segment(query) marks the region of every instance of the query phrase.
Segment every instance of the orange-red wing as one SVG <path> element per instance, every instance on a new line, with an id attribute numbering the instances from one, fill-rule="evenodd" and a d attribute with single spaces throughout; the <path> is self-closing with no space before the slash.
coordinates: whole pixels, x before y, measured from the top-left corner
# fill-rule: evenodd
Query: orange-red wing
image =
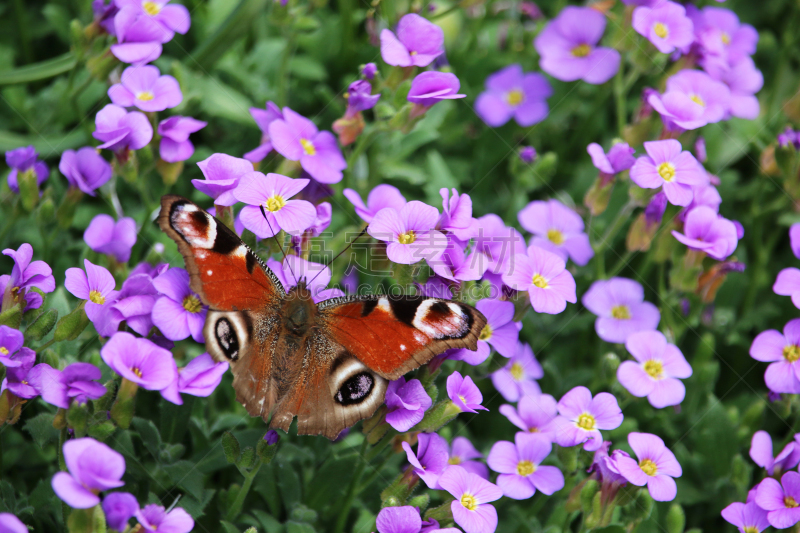
<path id="1" fill-rule="evenodd" d="M 258 309 L 285 295 L 278 279 L 241 240 L 237 235 L 221 222 L 187 199 L 177 196 L 163 196 L 159 225 L 177 244 L 184 258 L 186 268 L 191 278 L 191 287 L 210 308 L 224 311 Z"/>
<path id="2" fill-rule="evenodd" d="M 461 348 L 476 349 L 479 335 L 486 323 L 485 317 L 473 307 L 459 302 L 419 296 L 377 296 L 342 298 L 325 301 L 319 305 L 323 325 L 334 340 L 368 367 L 383 377 L 393 380 L 411 370 L 420 366 L 450 348 Z"/>

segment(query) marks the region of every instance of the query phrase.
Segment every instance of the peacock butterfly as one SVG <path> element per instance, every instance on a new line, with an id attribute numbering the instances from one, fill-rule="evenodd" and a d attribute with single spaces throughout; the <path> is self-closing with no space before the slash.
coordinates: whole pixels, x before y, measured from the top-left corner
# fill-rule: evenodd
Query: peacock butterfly
<path id="1" fill-rule="evenodd" d="M 209 307 L 204 329 L 207 350 L 215 360 L 230 363 L 237 399 L 252 416 L 260 416 L 272 427 L 287 431 L 294 417 L 298 416 L 298 434 L 320 434 L 334 440 L 342 430 L 371 415 L 383 402 L 388 382 L 426 363 L 449 348 L 475 348 L 487 320 L 477 309 L 463 303 L 414 295 L 402 296 L 374 295 L 338 297 L 315 304 L 303 280 L 287 293 L 278 278 L 232 230 L 192 202 L 176 195 L 163 196 L 158 225 L 177 243 L 191 278 L 191 287 Z"/>

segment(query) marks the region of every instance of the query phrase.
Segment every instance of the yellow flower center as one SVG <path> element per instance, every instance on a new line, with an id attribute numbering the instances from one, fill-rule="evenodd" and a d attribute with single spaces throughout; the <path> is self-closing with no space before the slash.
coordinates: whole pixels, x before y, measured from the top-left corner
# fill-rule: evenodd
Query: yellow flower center
<path id="1" fill-rule="evenodd" d="M 306 154 L 312 156 L 316 155 L 316 149 L 313 143 L 306 139 L 302 138 L 301 137 L 300 142 Z"/>
<path id="2" fill-rule="evenodd" d="M 131 370 L 137 377 L 141 378 L 142 376 L 142 371 L 137 367 L 132 367 Z"/>
<path id="3" fill-rule="evenodd" d="M 788 362 L 793 363 L 800 359 L 800 348 L 796 345 L 789 345 L 784 347 L 783 352 L 783 356 Z"/>
<path id="4" fill-rule="evenodd" d="M 612 307 L 611 312 L 611 316 L 616 319 L 622 319 L 626 320 L 631 318 L 630 312 L 627 306 L 621 304 Z"/>
<path id="5" fill-rule="evenodd" d="M 669 162 L 665 162 L 658 165 L 657 171 L 661 178 L 668 182 L 672 182 L 675 177 L 675 166 Z"/>
<path id="6" fill-rule="evenodd" d="M 269 212 L 276 212 L 283 208 L 286 204 L 286 200 L 281 196 L 277 194 L 275 194 L 266 200 L 265 207 Z"/>
<path id="7" fill-rule="evenodd" d="M 537 433 L 539 432 L 539 428 L 537 427 L 532 427 L 527 431 L 530 433 Z"/>
<path id="8" fill-rule="evenodd" d="M 539 274 L 535 274 L 532 278 L 532 284 L 537 287 L 543 289 L 548 287 L 548 283 L 546 279 L 541 275 Z"/>
<path id="9" fill-rule="evenodd" d="M 182 304 L 184 308 L 191 313 L 197 313 L 201 311 L 202 305 L 198 298 L 193 295 L 189 295 L 184 298 Z"/>
<path id="10" fill-rule="evenodd" d="M 493 332 L 491 326 L 487 323 L 481 331 L 479 335 L 479 340 L 487 340 L 491 338 Z"/>
<path id="11" fill-rule="evenodd" d="M 448 459 L 448 463 L 452 465 L 457 465 L 461 464 L 461 458 L 458 456 L 452 456 Z"/>
<path id="12" fill-rule="evenodd" d="M 398 242 L 405 245 L 414 243 L 416 240 L 416 234 L 414 230 L 409 230 L 409 231 L 402 233 L 398 237 Z"/>
<path id="13" fill-rule="evenodd" d="M 549 229 L 547 233 L 547 238 L 555 245 L 559 246 L 563 244 L 565 240 L 564 236 L 562 232 L 556 229 Z"/>
<path id="14" fill-rule="evenodd" d="M 507 103 L 512 106 L 516 106 L 520 104 L 524 101 L 524 92 L 515 89 L 508 92 L 506 96 Z"/>
<path id="15" fill-rule="evenodd" d="M 644 459 L 638 464 L 644 473 L 651 477 L 656 475 L 658 469 L 656 464 L 650 459 Z"/>
<path id="16" fill-rule="evenodd" d="M 653 29 L 655 34 L 660 38 L 665 39 L 668 35 L 668 30 L 667 26 L 660 22 L 659 22 L 655 24 Z"/>
<path id="17" fill-rule="evenodd" d="M 137 93 L 136 97 L 138 100 L 145 101 L 149 101 L 154 99 L 154 94 L 150 91 L 145 91 Z"/>
<path id="18" fill-rule="evenodd" d="M 646 373 L 655 379 L 663 379 L 663 366 L 661 362 L 656 360 L 649 360 L 644 363 L 644 369 Z"/>
<path id="19" fill-rule="evenodd" d="M 161 6 L 155 2 L 151 1 L 146 1 L 141 4 L 143 8 L 148 15 L 153 16 L 158 15 L 161 9 Z"/>
<path id="20" fill-rule="evenodd" d="M 595 425 L 595 418 L 591 415 L 587 413 L 582 413 L 578 418 L 577 422 L 577 426 L 585 430 L 593 430 Z"/>
<path id="21" fill-rule="evenodd" d="M 510 372 L 512 376 L 515 381 L 521 381 L 524 375 L 524 370 L 521 364 L 517 362 L 514 362 L 511 367 Z"/>
<path id="22" fill-rule="evenodd" d="M 92 290 L 89 295 L 89 299 L 92 303 L 99 304 L 101 305 L 105 303 L 105 298 L 100 292 L 96 290 Z"/>
<path id="23" fill-rule="evenodd" d="M 478 504 L 477 500 L 474 496 L 464 493 L 461 498 L 460 502 L 468 511 L 473 511 L 477 508 Z"/>
<path id="24" fill-rule="evenodd" d="M 706 105 L 704 101 L 700 96 L 695 94 L 690 97 L 691 100 L 701 106 L 705 107 L 705 105 Z"/>
<path id="25" fill-rule="evenodd" d="M 9 350 L 5 347 L 4 346 L 0 346 L 0 354 L 4 355 L 4 356 L 9 354 Z"/>
<path id="26" fill-rule="evenodd" d="M 573 48 L 571 51 L 572 55 L 580 58 L 585 57 L 591 53 L 591 47 L 587 44 L 582 44 Z"/>
<path id="27" fill-rule="evenodd" d="M 794 498 L 790 496 L 786 496 L 784 499 L 784 505 L 788 508 L 793 508 L 798 507 L 798 503 Z"/>
<path id="28" fill-rule="evenodd" d="M 760 532 L 756 526 L 755 526 L 749 525 L 751 526 L 745 526 L 743 529 L 744 533 L 760 533 Z"/>
<path id="29" fill-rule="evenodd" d="M 729 45 L 731 41 L 730 35 L 726 32 L 722 32 L 721 36 L 721 40 L 724 45 Z"/>
<path id="30" fill-rule="evenodd" d="M 416 51 L 410 51 L 409 54 L 410 56 L 414 56 L 418 54 L 418 52 Z"/>
<path id="31" fill-rule="evenodd" d="M 536 466 L 532 462 L 527 460 L 523 460 L 518 462 L 517 469 L 517 473 L 521 476 L 525 477 L 530 475 L 536 471 Z"/>

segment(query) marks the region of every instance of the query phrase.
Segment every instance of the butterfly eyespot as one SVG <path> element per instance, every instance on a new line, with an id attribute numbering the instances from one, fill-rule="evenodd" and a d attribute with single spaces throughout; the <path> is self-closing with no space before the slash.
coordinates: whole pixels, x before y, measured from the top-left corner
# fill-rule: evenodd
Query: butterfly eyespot
<path id="1" fill-rule="evenodd" d="M 361 403 L 369 397 L 375 385 L 375 381 L 372 375 L 366 372 L 361 372 L 347 379 L 342 385 L 335 395 L 335 400 L 342 405 L 349 405 Z"/>
<path id="2" fill-rule="evenodd" d="M 240 343 L 236 331 L 231 322 L 227 318 L 223 317 L 218 319 L 215 325 L 215 336 L 219 346 L 225 356 L 231 360 L 235 360 L 239 357 Z"/>

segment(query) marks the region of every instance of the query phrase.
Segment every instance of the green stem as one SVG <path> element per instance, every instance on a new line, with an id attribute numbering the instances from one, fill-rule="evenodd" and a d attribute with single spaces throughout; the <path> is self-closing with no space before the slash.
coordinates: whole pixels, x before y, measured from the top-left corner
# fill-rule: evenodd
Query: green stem
<path id="1" fill-rule="evenodd" d="M 618 135 L 622 136 L 626 123 L 626 111 L 625 107 L 626 101 L 626 93 L 623 78 L 623 67 L 621 64 L 615 76 L 613 87 L 615 98 L 616 115 Z"/>
<path id="2" fill-rule="evenodd" d="M 457 3 L 443 11 L 439 12 L 435 12 L 428 18 L 432 20 L 439 18 L 444 17 L 455 11 L 460 8 L 460 5 Z M 513 2 L 512 5 L 516 5 Z"/>
<path id="3" fill-rule="evenodd" d="M 37 349 L 37 352 L 40 353 L 45 349 L 52 345 L 55 341 L 55 339 L 52 339 L 50 340 L 41 346 Z"/>
<path id="4" fill-rule="evenodd" d="M 333 533 L 343 533 L 349 513 L 358 491 L 357 490 L 367 463 L 365 454 L 368 443 L 365 438 L 361 446 L 359 454 L 360 460 L 348 487 L 342 508 L 336 522 Z"/>
<path id="5" fill-rule="evenodd" d="M 30 41 L 30 33 L 29 33 L 24 10 L 25 8 L 25 2 L 22 0 L 14 0 L 14 10 L 16 18 L 16 31 L 18 32 L 20 43 L 26 63 L 31 63 L 33 60 L 33 56 Z"/>
<path id="6" fill-rule="evenodd" d="M 595 248 L 598 254 L 602 252 L 611 245 L 616 235 L 622 227 L 628 220 L 629 215 L 632 213 L 636 206 L 633 202 L 630 201 L 626 204 L 625 204 L 604 234 Z"/>
<path id="7" fill-rule="evenodd" d="M 289 63 L 294 52 L 295 42 L 294 32 L 289 32 L 286 45 L 283 51 L 279 68 L 278 77 L 278 104 L 281 106 L 288 106 L 289 72 Z"/>
<path id="8" fill-rule="evenodd" d="M 245 480 L 243 485 L 239 491 L 235 500 L 231 506 L 226 517 L 227 522 L 233 522 L 239 514 L 243 506 L 244 500 L 249 492 L 256 474 L 260 468 L 255 469 L 250 475 L 245 476 Z"/>
<path id="9" fill-rule="evenodd" d="M 632 257 L 634 253 L 633 251 L 627 251 L 618 261 L 610 271 L 609 270 L 608 277 L 610 278 L 615 276 L 626 266 Z"/>
<path id="10" fill-rule="evenodd" d="M 393 455 L 389 454 L 377 465 L 373 467 L 374 469 L 368 478 L 360 485 L 358 489 L 358 493 L 362 492 L 365 489 L 380 475 L 382 469 L 389 461 Z"/>

